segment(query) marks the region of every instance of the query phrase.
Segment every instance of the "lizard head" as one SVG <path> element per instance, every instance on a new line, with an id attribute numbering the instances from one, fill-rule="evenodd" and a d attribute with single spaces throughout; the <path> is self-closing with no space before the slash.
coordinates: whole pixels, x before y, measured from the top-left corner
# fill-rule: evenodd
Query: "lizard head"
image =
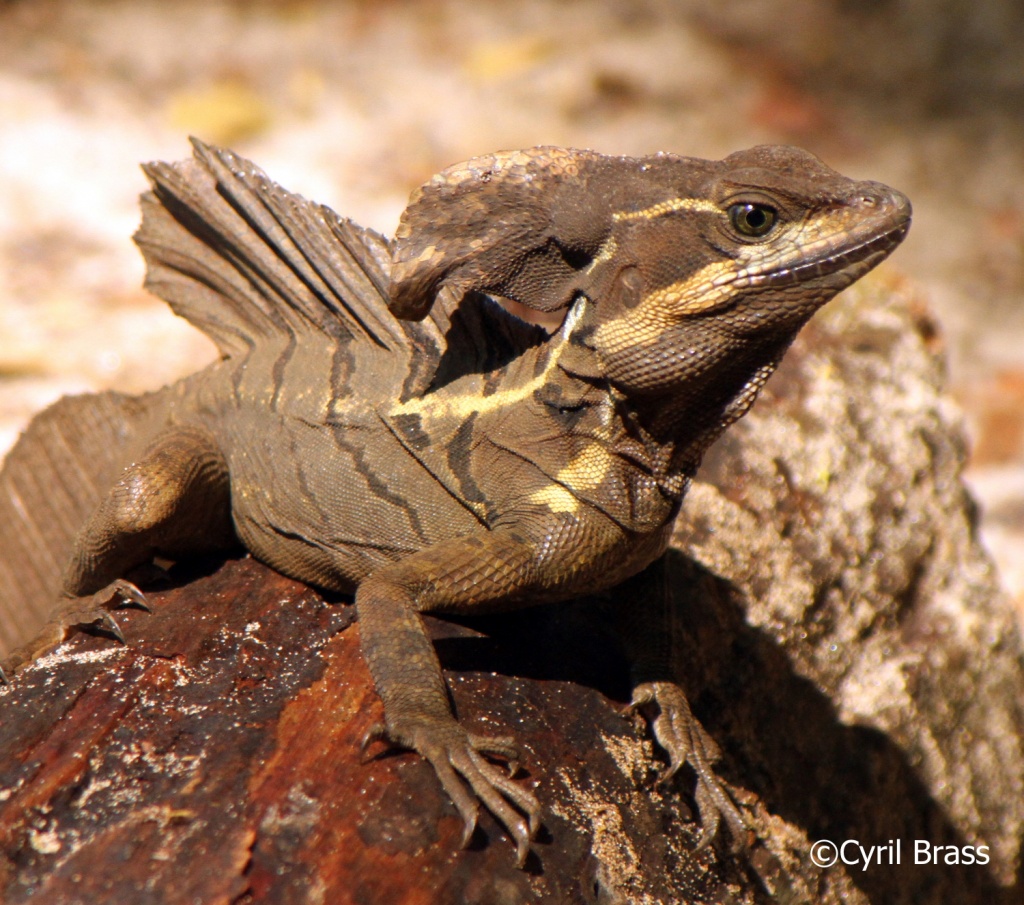
<path id="1" fill-rule="evenodd" d="M 559 369 L 587 380 L 609 381 L 621 396 L 632 399 L 669 432 L 701 410 L 712 434 L 745 410 L 797 331 L 819 307 L 886 257 L 907 234 L 911 208 L 905 196 L 878 183 L 851 180 L 830 169 L 807 151 L 763 145 L 714 162 L 665 154 L 639 158 L 605 156 L 591 151 L 543 147 L 485 155 L 448 168 L 413 193 L 393 243 L 389 308 L 400 317 L 420 318 L 436 304 L 450 312 L 468 295 L 477 291 L 513 301 L 520 312 L 538 312 L 563 325 Z"/>
<path id="2" fill-rule="evenodd" d="M 606 377 L 627 395 L 656 395 L 705 378 L 751 375 L 766 356 L 778 356 L 802 325 L 822 305 L 885 258 L 905 236 L 910 224 L 910 204 L 904 196 L 880 183 L 846 179 L 807 152 L 794 148 L 764 146 L 737 153 L 717 163 L 662 156 L 637 160 L 633 180 L 647 182 L 646 191 L 633 193 L 637 201 L 610 211 L 608 235 L 589 268 L 581 291 L 594 301 L 577 332 L 576 341 L 595 351 Z M 660 197 L 650 189 L 660 185 Z"/>

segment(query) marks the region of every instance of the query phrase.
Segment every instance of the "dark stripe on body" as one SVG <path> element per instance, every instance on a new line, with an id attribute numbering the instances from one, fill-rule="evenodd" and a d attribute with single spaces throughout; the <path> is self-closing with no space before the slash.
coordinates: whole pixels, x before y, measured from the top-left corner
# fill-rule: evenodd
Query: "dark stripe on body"
<path id="1" fill-rule="evenodd" d="M 297 339 L 294 332 L 289 331 L 287 345 L 280 355 L 276 357 L 272 370 L 272 380 L 273 390 L 270 405 L 272 411 L 278 411 L 280 395 L 286 379 L 287 366 L 291 361 L 297 346 Z"/>
<path id="2" fill-rule="evenodd" d="M 327 409 L 331 410 L 338 399 L 351 395 L 350 378 L 356 366 L 351 347 L 347 342 L 336 346 L 331 359 L 331 368 L 328 389 L 329 400 Z"/>
<path id="3" fill-rule="evenodd" d="M 241 386 L 248 361 L 250 360 L 256 349 L 256 343 L 252 338 L 239 333 L 239 337 L 248 349 L 242 356 L 231 356 L 234 367 L 231 376 L 231 385 L 236 407 L 241 407 L 242 401 Z"/>
<path id="4" fill-rule="evenodd" d="M 471 502 L 461 496 L 451 487 L 446 482 L 417 452 L 411 445 L 408 437 L 404 436 L 388 418 L 379 415 L 381 422 L 423 469 L 425 474 L 435 481 L 450 497 L 483 524 L 487 523 L 481 515 L 478 507 L 474 507 Z"/>
<path id="5" fill-rule="evenodd" d="M 426 545 L 429 539 L 418 514 L 416 504 L 404 496 L 390 489 L 385 482 L 372 467 L 366 455 L 364 447 L 357 443 L 349 443 L 343 438 L 347 428 L 343 425 L 332 425 L 332 436 L 337 447 L 350 456 L 357 472 L 366 482 L 371 492 L 377 497 L 404 511 L 411 527 L 418 539 Z"/>
<path id="6" fill-rule="evenodd" d="M 295 473 L 302 496 L 302 504 L 312 506 L 319 518 L 320 525 L 324 535 L 329 534 L 330 516 L 319 504 L 318 495 L 314 493 L 307 483 L 306 472 L 303 466 L 303 458 L 298 451 L 294 431 L 287 431 L 290 454 L 295 465 Z"/>
<path id="7" fill-rule="evenodd" d="M 484 494 L 475 480 L 472 473 L 474 426 L 478 414 L 474 412 L 459 427 L 449 443 L 447 451 L 447 463 L 458 484 L 460 492 L 467 501 L 484 506 L 485 517 L 488 524 L 493 522 L 497 514 L 496 506 Z"/>

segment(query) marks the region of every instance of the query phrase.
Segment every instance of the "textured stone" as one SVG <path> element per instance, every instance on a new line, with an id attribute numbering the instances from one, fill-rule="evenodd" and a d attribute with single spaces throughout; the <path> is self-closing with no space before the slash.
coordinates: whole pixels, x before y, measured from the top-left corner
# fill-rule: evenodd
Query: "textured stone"
<path id="1" fill-rule="evenodd" d="M 461 824 L 428 765 L 406 752 L 359 761 L 360 739 L 382 713 L 359 653 L 358 630 L 346 601 L 330 601 L 248 559 L 174 569 L 171 588 L 151 591 L 154 613 L 124 612 L 127 648 L 82 633 L 27 669 L 0 697 L 0 901 L 78 903 L 661 903 L 1011 903 L 1019 900 L 1020 845 L 1024 820 L 1024 684 L 1020 642 L 1009 606 L 974 535 L 974 510 L 959 481 L 965 451 L 958 412 L 944 395 L 933 327 L 904 285 L 877 276 L 831 305 L 808 326 L 753 411 L 712 450 L 679 522 L 671 556 L 679 675 L 695 711 L 724 750 L 719 772 L 749 812 L 759 838 L 748 851 L 730 852 L 727 837 L 697 854 L 691 777 L 685 769 L 668 788 L 651 785 L 658 761 L 645 732 L 620 714 L 629 686 L 611 611 L 644 606 L 615 595 L 461 623 L 430 621 L 460 717 L 475 730 L 518 737 L 528 781 L 544 803 L 544 829 L 523 872 L 515 870 L 512 847 L 486 813 L 468 851 L 457 850 Z M 812 841 L 901 846 L 902 864 L 818 868 L 811 859 Z M 913 864 L 913 840 L 990 847 L 989 865 Z"/>

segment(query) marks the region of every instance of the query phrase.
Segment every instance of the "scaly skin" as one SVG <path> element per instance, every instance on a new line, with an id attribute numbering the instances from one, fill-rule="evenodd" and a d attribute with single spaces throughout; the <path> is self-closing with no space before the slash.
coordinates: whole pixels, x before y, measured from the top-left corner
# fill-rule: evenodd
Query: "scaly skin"
<path id="1" fill-rule="evenodd" d="M 654 573 L 687 488 L 708 444 L 747 410 L 797 332 L 815 310 L 885 257 L 906 234 L 911 210 L 904 196 L 878 184 L 848 180 L 796 148 L 757 148 L 714 162 L 663 155 L 635 160 L 549 147 L 495 154 L 449 168 L 414 193 L 393 244 L 275 186 L 249 162 L 196 142 L 196 161 L 146 167 L 155 189 L 143 199 L 144 221 L 137 238 L 149 265 L 147 285 L 217 342 L 223 360 L 152 397 L 143 415 L 119 398 L 87 397 L 40 415 L 0 476 L 0 541 L 29 559 L 47 518 L 75 523 L 42 548 L 67 562 L 58 590 L 67 601 L 36 641 L 23 645 L 7 666 L 28 661 L 87 617 L 109 619 L 109 601 L 145 602 L 124 576 L 156 555 L 180 556 L 241 540 L 255 556 L 288 575 L 325 588 L 354 592 L 365 656 L 385 707 L 385 721 L 366 738 L 414 749 L 429 761 L 462 817 L 468 841 L 481 803 L 509 830 L 522 865 L 540 822 L 540 800 L 487 759 L 520 760 L 514 741 L 469 734 L 451 713 L 441 669 L 419 614 L 476 612 L 560 600 Z M 737 839 L 746 835 L 743 815 L 712 771 L 718 748 L 693 716 L 650 627 L 640 632 L 633 708 L 654 712 L 652 730 L 669 757 L 668 775 L 691 763 L 707 843 L 723 818 Z M 92 489 L 70 490 L 67 504 L 34 507 L 22 462 L 55 446 Z M 0 571 L 8 635 L 20 602 L 47 590 L 48 570 L 24 573 L 9 564 Z M 486 294 L 560 325 L 552 336 L 503 312 Z M 105 431 L 130 437 L 131 454 L 118 464 L 97 436 Z"/>

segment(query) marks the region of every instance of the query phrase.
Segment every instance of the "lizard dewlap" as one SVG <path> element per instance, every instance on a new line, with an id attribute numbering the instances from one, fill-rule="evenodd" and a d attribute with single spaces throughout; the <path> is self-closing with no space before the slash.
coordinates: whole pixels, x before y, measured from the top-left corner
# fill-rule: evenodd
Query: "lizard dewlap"
<path id="1" fill-rule="evenodd" d="M 142 199 L 143 221 L 136 240 L 148 263 L 146 286 L 217 343 L 221 358 L 200 372 L 141 398 L 111 392 L 63 399 L 32 420 L 0 472 L 0 642 L 6 676 L 56 644 L 77 624 L 101 619 L 119 636 L 111 608 L 147 602 L 131 577 L 157 555 L 173 559 L 243 545 L 265 564 L 311 585 L 354 594 L 364 653 L 386 714 L 368 738 L 413 749 L 430 762 L 471 836 L 481 804 L 508 830 L 522 865 L 541 822 L 541 798 L 491 760 L 519 761 L 515 740 L 470 734 L 455 718 L 421 613 L 469 613 L 531 605 L 610 588 L 645 570 L 657 581 L 673 521 L 707 446 L 748 409 L 800 328 L 818 308 L 885 258 L 907 234 L 911 210 L 905 196 L 880 184 L 846 179 L 803 150 L 762 146 L 713 162 L 664 154 L 637 159 L 548 147 L 485 155 L 445 170 L 414 193 L 392 241 L 280 188 L 248 160 L 197 141 L 192 161 L 145 166 L 153 188 Z M 694 717 L 653 644 L 633 652 L 638 677 L 632 706 L 658 709 L 653 731 L 673 771 L 691 764 L 706 843 L 725 819 L 735 840 L 746 836 L 746 820 L 713 769 L 719 750 Z M 556 323 L 551 331 L 511 315 L 498 302 Z"/>

